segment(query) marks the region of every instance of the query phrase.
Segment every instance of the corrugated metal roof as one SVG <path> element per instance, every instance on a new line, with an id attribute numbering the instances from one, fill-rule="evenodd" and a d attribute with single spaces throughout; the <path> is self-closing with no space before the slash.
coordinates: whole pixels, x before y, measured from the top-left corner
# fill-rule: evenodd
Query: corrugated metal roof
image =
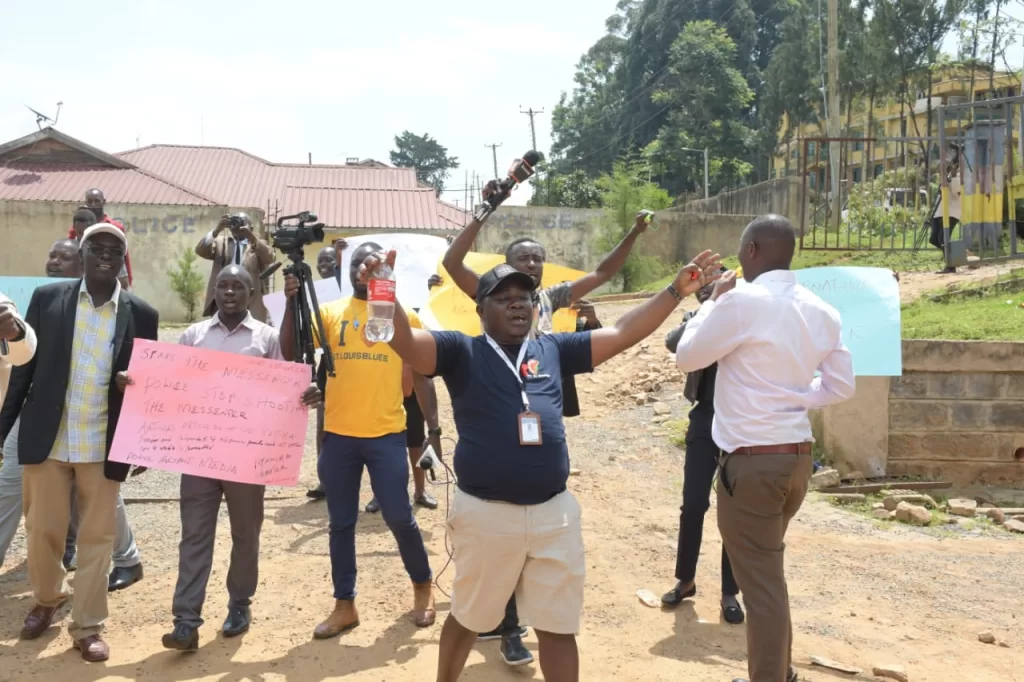
<path id="1" fill-rule="evenodd" d="M 432 188 L 400 189 L 363 189 L 328 187 L 308 187 L 288 186 L 281 196 L 281 213 L 286 215 L 308 210 L 316 213 L 320 221 L 331 227 L 350 229 L 406 229 L 443 230 L 451 227 L 439 216 L 436 197 Z"/>
<path id="2" fill-rule="evenodd" d="M 101 188 L 109 203 L 185 205 L 211 205 L 216 203 L 194 192 L 185 189 L 141 169 L 93 166 L 36 164 L 15 164 L 0 167 L 0 199 L 34 201 L 82 201 L 86 192 L 93 188 Z"/>
<path id="3" fill-rule="evenodd" d="M 445 201 L 438 199 L 436 203 L 439 215 L 441 220 L 445 225 L 444 229 L 452 229 L 457 230 L 466 226 L 471 218 L 471 213 Z"/>
<path id="4" fill-rule="evenodd" d="M 464 212 L 437 199 L 432 190 L 417 182 L 415 169 L 407 168 L 328 165 L 276 164 L 235 148 L 160 145 L 120 153 L 118 157 L 180 185 L 234 207 L 263 207 L 276 205 L 281 213 L 288 214 L 303 210 L 314 211 L 328 227 L 354 229 L 408 229 L 445 230 L 461 228 L 467 221 Z"/>

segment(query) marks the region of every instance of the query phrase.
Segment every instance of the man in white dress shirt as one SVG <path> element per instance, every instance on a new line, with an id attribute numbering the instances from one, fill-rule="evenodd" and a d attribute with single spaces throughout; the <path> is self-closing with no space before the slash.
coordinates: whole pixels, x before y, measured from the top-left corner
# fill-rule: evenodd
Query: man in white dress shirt
<path id="1" fill-rule="evenodd" d="M 720 531 L 748 612 L 748 669 L 750 682 L 794 682 L 797 678 L 791 667 L 792 630 L 784 565 L 784 538 L 789 522 L 803 503 L 812 469 L 811 446 L 813 440 L 807 411 L 846 400 L 853 395 L 855 384 L 851 355 L 842 342 L 840 316 L 836 310 L 799 284 L 790 269 L 796 242 L 796 231 L 785 217 L 767 214 L 750 222 L 742 236 L 738 255 L 744 277 L 751 285 L 735 290 L 735 273 L 727 273 L 688 324 L 677 348 L 677 363 L 682 372 L 694 371 L 718 362 L 712 435 L 721 452 L 717 499 Z"/>

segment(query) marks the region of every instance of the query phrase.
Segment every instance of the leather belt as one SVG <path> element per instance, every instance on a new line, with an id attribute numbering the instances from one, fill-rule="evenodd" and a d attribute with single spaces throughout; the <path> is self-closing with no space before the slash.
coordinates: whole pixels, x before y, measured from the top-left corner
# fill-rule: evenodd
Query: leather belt
<path id="1" fill-rule="evenodd" d="M 796 443 L 745 447 L 741 447 L 729 454 L 734 455 L 810 455 L 812 450 L 812 442 L 804 442 L 802 443 Z"/>

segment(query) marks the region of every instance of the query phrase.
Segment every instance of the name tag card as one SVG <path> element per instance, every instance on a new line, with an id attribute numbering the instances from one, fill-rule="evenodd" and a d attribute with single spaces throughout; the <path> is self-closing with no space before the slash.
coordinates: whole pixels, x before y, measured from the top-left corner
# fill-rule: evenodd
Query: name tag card
<path id="1" fill-rule="evenodd" d="M 528 411 L 518 414 L 519 431 L 520 445 L 533 445 L 538 446 L 542 444 L 540 415 Z"/>

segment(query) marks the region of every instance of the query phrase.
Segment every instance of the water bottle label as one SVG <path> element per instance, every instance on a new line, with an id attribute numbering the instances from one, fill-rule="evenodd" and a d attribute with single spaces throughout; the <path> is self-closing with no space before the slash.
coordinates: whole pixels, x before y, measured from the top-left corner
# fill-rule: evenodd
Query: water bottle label
<path id="1" fill-rule="evenodd" d="M 368 284 L 368 301 L 375 302 L 394 302 L 396 298 L 396 281 L 389 279 L 382 279 L 376 278 L 370 280 Z"/>

